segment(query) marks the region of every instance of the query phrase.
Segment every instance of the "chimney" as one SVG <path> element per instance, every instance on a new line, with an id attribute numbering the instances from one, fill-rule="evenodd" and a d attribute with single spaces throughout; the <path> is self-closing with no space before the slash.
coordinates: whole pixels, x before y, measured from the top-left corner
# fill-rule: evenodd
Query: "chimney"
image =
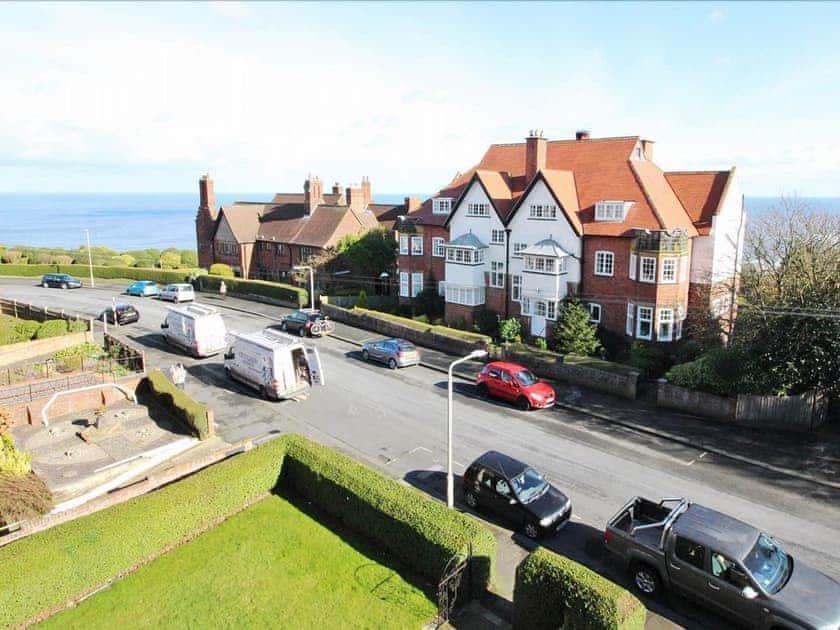
<path id="1" fill-rule="evenodd" d="M 200 199 L 199 212 L 204 211 L 208 212 L 211 219 L 215 220 L 217 216 L 214 188 L 214 183 L 209 174 L 205 174 L 201 178 L 199 182 Z"/>
<path id="2" fill-rule="evenodd" d="M 339 182 L 335 182 L 332 187 L 332 194 L 335 195 L 341 195 L 341 186 Z"/>
<path id="3" fill-rule="evenodd" d="M 323 203 L 323 188 L 320 179 L 316 177 L 309 176 L 304 184 L 304 216 L 310 216 L 312 212 L 316 209 L 319 204 Z"/>
<path id="4" fill-rule="evenodd" d="M 371 187 L 369 178 L 363 175 L 361 184 L 364 201 L 364 207 L 367 207 L 373 201 L 371 191 Z"/>
<path id="5" fill-rule="evenodd" d="M 363 187 L 352 184 L 345 189 L 346 203 L 353 211 L 360 212 L 366 208 L 366 203 L 365 203 Z"/>
<path id="6" fill-rule="evenodd" d="M 419 209 L 422 204 L 422 199 L 415 197 L 405 197 L 404 200 L 405 210 L 406 208 L 406 214 L 410 213 Z"/>
<path id="7" fill-rule="evenodd" d="M 526 140 L 526 159 L 525 170 L 526 182 L 530 182 L 535 176 L 537 172 L 546 168 L 546 141 L 542 134 L 542 130 L 531 130 Z"/>
<path id="8" fill-rule="evenodd" d="M 641 143 L 645 159 L 648 161 L 652 161 L 652 157 L 653 147 L 654 141 L 643 139 L 642 138 Z"/>
<path id="9" fill-rule="evenodd" d="M 590 131 L 585 129 L 577 130 L 575 135 L 576 141 L 582 141 L 590 139 Z"/>

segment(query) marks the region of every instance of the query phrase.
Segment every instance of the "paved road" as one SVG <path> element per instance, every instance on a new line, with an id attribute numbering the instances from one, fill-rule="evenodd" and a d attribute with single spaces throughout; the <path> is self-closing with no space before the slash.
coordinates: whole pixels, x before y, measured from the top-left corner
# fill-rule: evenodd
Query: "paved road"
<path id="1" fill-rule="evenodd" d="M 472 459 L 487 449 L 498 449 L 531 463 L 573 498 L 575 519 L 565 531 L 542 544 L 573 557 L 619 581 L 624 578 L 603 554 L 600 539 L 604 522 L 631 496 L 686 496 L 759 526 L 779 538 L 793 554 L 840 580 L 840 492 L 798 480 L 782 485 L 761 472 L 702 457 L 702 451 L 659 440 L 556 408 L 539 412 L 521 412 L 504 405 L 477 399 L 469 382 L 456 383 L 454 445 L 455 472 L 459 474 Z M 302 433 L 371 463 L 389 474 L 439 496 L 445 487 L 446 377 L 433 369 L 413 368 L 393 372 L 384 367 L 361 362 L 355 345 L 333 338 L 312 340 L 321 352 L 327 386 L 315 389 L 308 401 L 262 402 L 252 391 L 225 378 L 219 357 L 196 361 L 177 355 L 160 343 L 159 328 L 167 305 L 154 300 L 131 298 L 141 312 L 141 322 L 122 328 L 121 333 L 145 346 L 150 364 L 164 366 L 180 360 L 188 366 L 188 392 L 215 408 L 219 433 L 229 442 L 249 437 L 259 441 L 289 430 Z M 90 316 L 108 305 L 116 294 L 112 287 L 63 292 L 35 287 L 33 281 L 0 279 L 0 296 L 28 300 L 40 305 L 72 307 Z M 229 328 L 247 333 L 276 322 L 285 309 L 228 298 L 227 302 L 201 295 L 200 299 L 220 307 Z M 512 568 L 532 543 L 494 523 L 500 545 L 500 590 L 509 594 L 512 584 Z M 722 621 L 681 600 L 672 598 L 668 606 L 646 601 L 658 613 L 686 627 L 723 627 Z"/>

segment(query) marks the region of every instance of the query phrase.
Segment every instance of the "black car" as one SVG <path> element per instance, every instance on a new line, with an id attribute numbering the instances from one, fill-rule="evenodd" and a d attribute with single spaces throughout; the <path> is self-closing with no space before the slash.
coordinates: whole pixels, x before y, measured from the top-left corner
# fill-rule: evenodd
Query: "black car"
<path id="1" fill-rule="evenodd" d="M 98 316 L 98 319 L 112 324 L 116 322 L 120 325 L 131 323 L 139 321 L 139 312 L 135 307 L 129 304 L 117 304 L 113 307 L 105 310 Z"/>
<path id="2" fill-rule="evenodd" d="M 280 329 L 292 333 L 297 333 L 300 337 L 308 336 L 315 336 L 329 334 L 333 329 L 333 324 L 320 311 L 311 309 L 303 309 L 293 312 L 283 317 L 280 324 Z"/>
<path id="3" fill-rule="evenodd" d="M 46 287 L 56 287 L 64 289 L 75 288 L 82 288 L 82 282 L 78 279 L 68 274 L 60 273 L 53 273 L 51 274 L 45 274 L 41 280 L 41 286 Z"/>
<path id="4" fill-rule="evenodd" d="M 533 538 L 558 531 L 564 527 L 571 517 L 572 508 L 570 499 L 547 481 L 533 468 L 513 458 L 495 451 L 488 451 L 473 462 L 464 473 L 462 483 L 465 500 L 470 507 L 486 509 L 521 528 L 528 537 Z"/>

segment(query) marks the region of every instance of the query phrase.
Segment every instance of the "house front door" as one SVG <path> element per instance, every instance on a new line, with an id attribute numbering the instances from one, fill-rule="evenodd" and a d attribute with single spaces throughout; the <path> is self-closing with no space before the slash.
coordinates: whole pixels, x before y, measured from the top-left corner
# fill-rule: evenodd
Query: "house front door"
<path id="1" fill-rule="evenodd" d="M 531 317 L 531 324 L 530 329 L 531 336 L 545 337 L 546 333 L 546 318 L 541 316 L 533 315 Z"/>

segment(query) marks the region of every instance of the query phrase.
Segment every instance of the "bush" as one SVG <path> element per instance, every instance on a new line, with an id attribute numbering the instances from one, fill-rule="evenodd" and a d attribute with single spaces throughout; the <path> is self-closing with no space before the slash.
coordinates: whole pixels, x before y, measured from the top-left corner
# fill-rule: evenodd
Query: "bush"
<path id="1" fill-rule="evenodd" d="M 628 360 L 631 346 L 630 342 L 626 336 L 608 329 L 602 326 L 599 326 L 596 334 L 603 348 L 602 356 L 606 359 L 612 361 L 624 361 Z"/>
<path id="2" fill-rule="evenodd" d="M 498 334 L 500 317 L 498 313 L 490 309 L 481 309 L 474 315 L 474 324 L 477 331 L 493 338 L 496 338 Z"/>
<path id="3" fill-rule="evenodd" d="M 367 308 L 368 304 L 367 294 L 364 290 L 360 290 L 358 295 L 358 299 L 356 305 L 357 307 L 362 308 Z"/>
<path id="4" fill-rule="evenodd" d="M 426 324 L 430 324 L 429 319 L 427 315 L 423 314 L 411 318 L 413 319 L 411 320 L 418 322 Z"/>
<path id="5" fill-rule="evenodd" d="M 225 278 L 234 278 L 235 276 L 234 272 L 231 266 L 221 263 L 215 263 L 210 266 L 209 270 L 209 274 L 219 276 Z"/>
<path id="6" fill-rule="evenodd" d="M 209 408 L 196 401 L 183 391 L 177 388 L 158 368 L 148 373 L 147 382 L 151 391 L 161 402 L 166 408 L 173 408 L 179 418 L 185 422 L 197 433 L 200 440 L 205 440 L 213 435 Z"/>
<path id="7" fill-rule="evenodd" d="M 0 475 L 15 477 L 21 477 L 31 472 L 31 455 L 24 453 L 16 448 L 12 435 L 8 433 L 0 434 Z"/>
<path id="8" fill-rule="evenodd" d="M 22 256 L 20 251 L 15 250 L 5 250 L 0 257 L 0 261 L 3 263 L 15 264 L 21 261 Z"/>
<path id="9" fill-rule="evenodd" d="M 674 353 L 674 364 L 681 364 L 693 361 L 701 357 L 702 351 L 700 344 L 694 340 L 683 340 L 677 347 Z"/>
<path id="10" fill-rule="evenodd" d="M 14 523 L 24 520 L 38 517 L 49 512 L 53 508 L 52 494 L 41 479 L 33 473 L 29 473 L 22 476 L 15 476 L 0 474 L 0 525 Z"/>
<path id="11" fill-rule="evenodd" d="M 545 338 L 541 337 L 537 337 L 534 339 L 535 345 L 536 347 L 541 350 L 547 350 L 548 346 Z"/>
<path id="12" fill-rule="evenodd" d="M 220 283 L 224 279 L 229 294 L 234 293 L 245 295 L 252 294 L 275 299 L 296 308 L 306 305 L 309 299 L 308 290 L 290 285 L 258 280 L 247 280 L 236 278 L 224 278 L 220 276 L 205 275 L 200 277 L 202 289 L 206 289 L 218 291 Z"/>
<path id="13" fill-rule="evenodd" d="M 487 344 L 489 344 L 492 340 L 486 336 L 469 330 L 462 330 L 444 326 L 430 325 L 413 319 L 371 310 L 363 309 L 357 307 L 352 310 L 360 314 L 379 319 L 394 322 L 422 332 L 431 332 L 439 335 L 452 337 L 464 341 Z"/>
<path id="14" fill-rule="evenodd" d="M 102 355 L 103 351 L 102 347 L 95 343 L 84 343 L 60 350 L 53 353 L 52 358 L 57 361 L 76 358 L 81 356 L 88 357 L 97 357 Z"/>
<path id="15" fill-rule="evenodd" d="M 40 322 L 33 320 L 19 320 L 14 326 L 14 333 L 18 341 L 27 341 L 33 339 L 41 326 Z"/>
<path id="16" fill-rule="evenodd" d="M 750 372 L 743 369 L 747 361 L 736 351 L 719 348 L 695 360 L 674 366 L 665 375 L 666 379 L 671 383 L 678 386 L 705 392 L 721 396 L 734 396 L 741 390 L 742 374 Z"/>
<path id="17" fill-rule="evenodd" d="M 42 339 L 62 336 L 68 334 L 68 322 L 62 319 L 60 320 L 48 320 L 42 323 L 35 334 L 35 339 Z"/>
<path id="18" fill-rule="evenodd" d="M 448 327 L 459 330 L 464 331 L 470 330 L 470 327 L 466 320 L 464 316 L 459 316 L 447 322 Z"/>
<path id="19" fill-rule="evenodd" d="M 514 628 L 531 630 L 563 628 L 567 630 L 642 630 L 645 625 L 647 611 L 643 604 L 631 593 L 580 564 L 540 547 L 527 556 L 517 567 L 514 591 Z"/>
<path id="20" fill-rule="evenodd" d="M 500 321 L 499 325 L 499 336 L 501 341 L 510 343 L 518 341 L 521 337 L 522 328 L 519 319 L 515 318 L 511 318 Z"/>
<path id="21" fill-rule="evenodd" d="M 68 332 L 71 333 L 86 332 L 88 329 L 88 322 L 84 320 L 68 320 Z"/>
<path id="22" fill-rule="evenodd" d="M 431 319 L 439 318 L 444 315 L 445 305 L 444 297 L 439 294 L 436 288 L 426 288 L 416 295 L 413 300 L 414 312 L 418 314 L 425 314 Z"/>
<path id="23" fill-rule="evenodd" d="M 596 334 L 596 325 L 590 321 L 591 317 L 588 309 L 579 302 L 575 301 L 569 301 L 561 305 L 557 316 L 557 321 L 554 327 L 553 336 L 556 351 L 565 354 L 592 355 L 601 347 Z"/>
<path id="24" fill-rule="evenodd" d="M 658 343 L 637 341 L 632 344 L 628 361 L 628 364 L 637 369 L 641 372 L 642 377 L 650 379 L 659 377 L 669 368 L 667 352 L 663 345 Z"/>

